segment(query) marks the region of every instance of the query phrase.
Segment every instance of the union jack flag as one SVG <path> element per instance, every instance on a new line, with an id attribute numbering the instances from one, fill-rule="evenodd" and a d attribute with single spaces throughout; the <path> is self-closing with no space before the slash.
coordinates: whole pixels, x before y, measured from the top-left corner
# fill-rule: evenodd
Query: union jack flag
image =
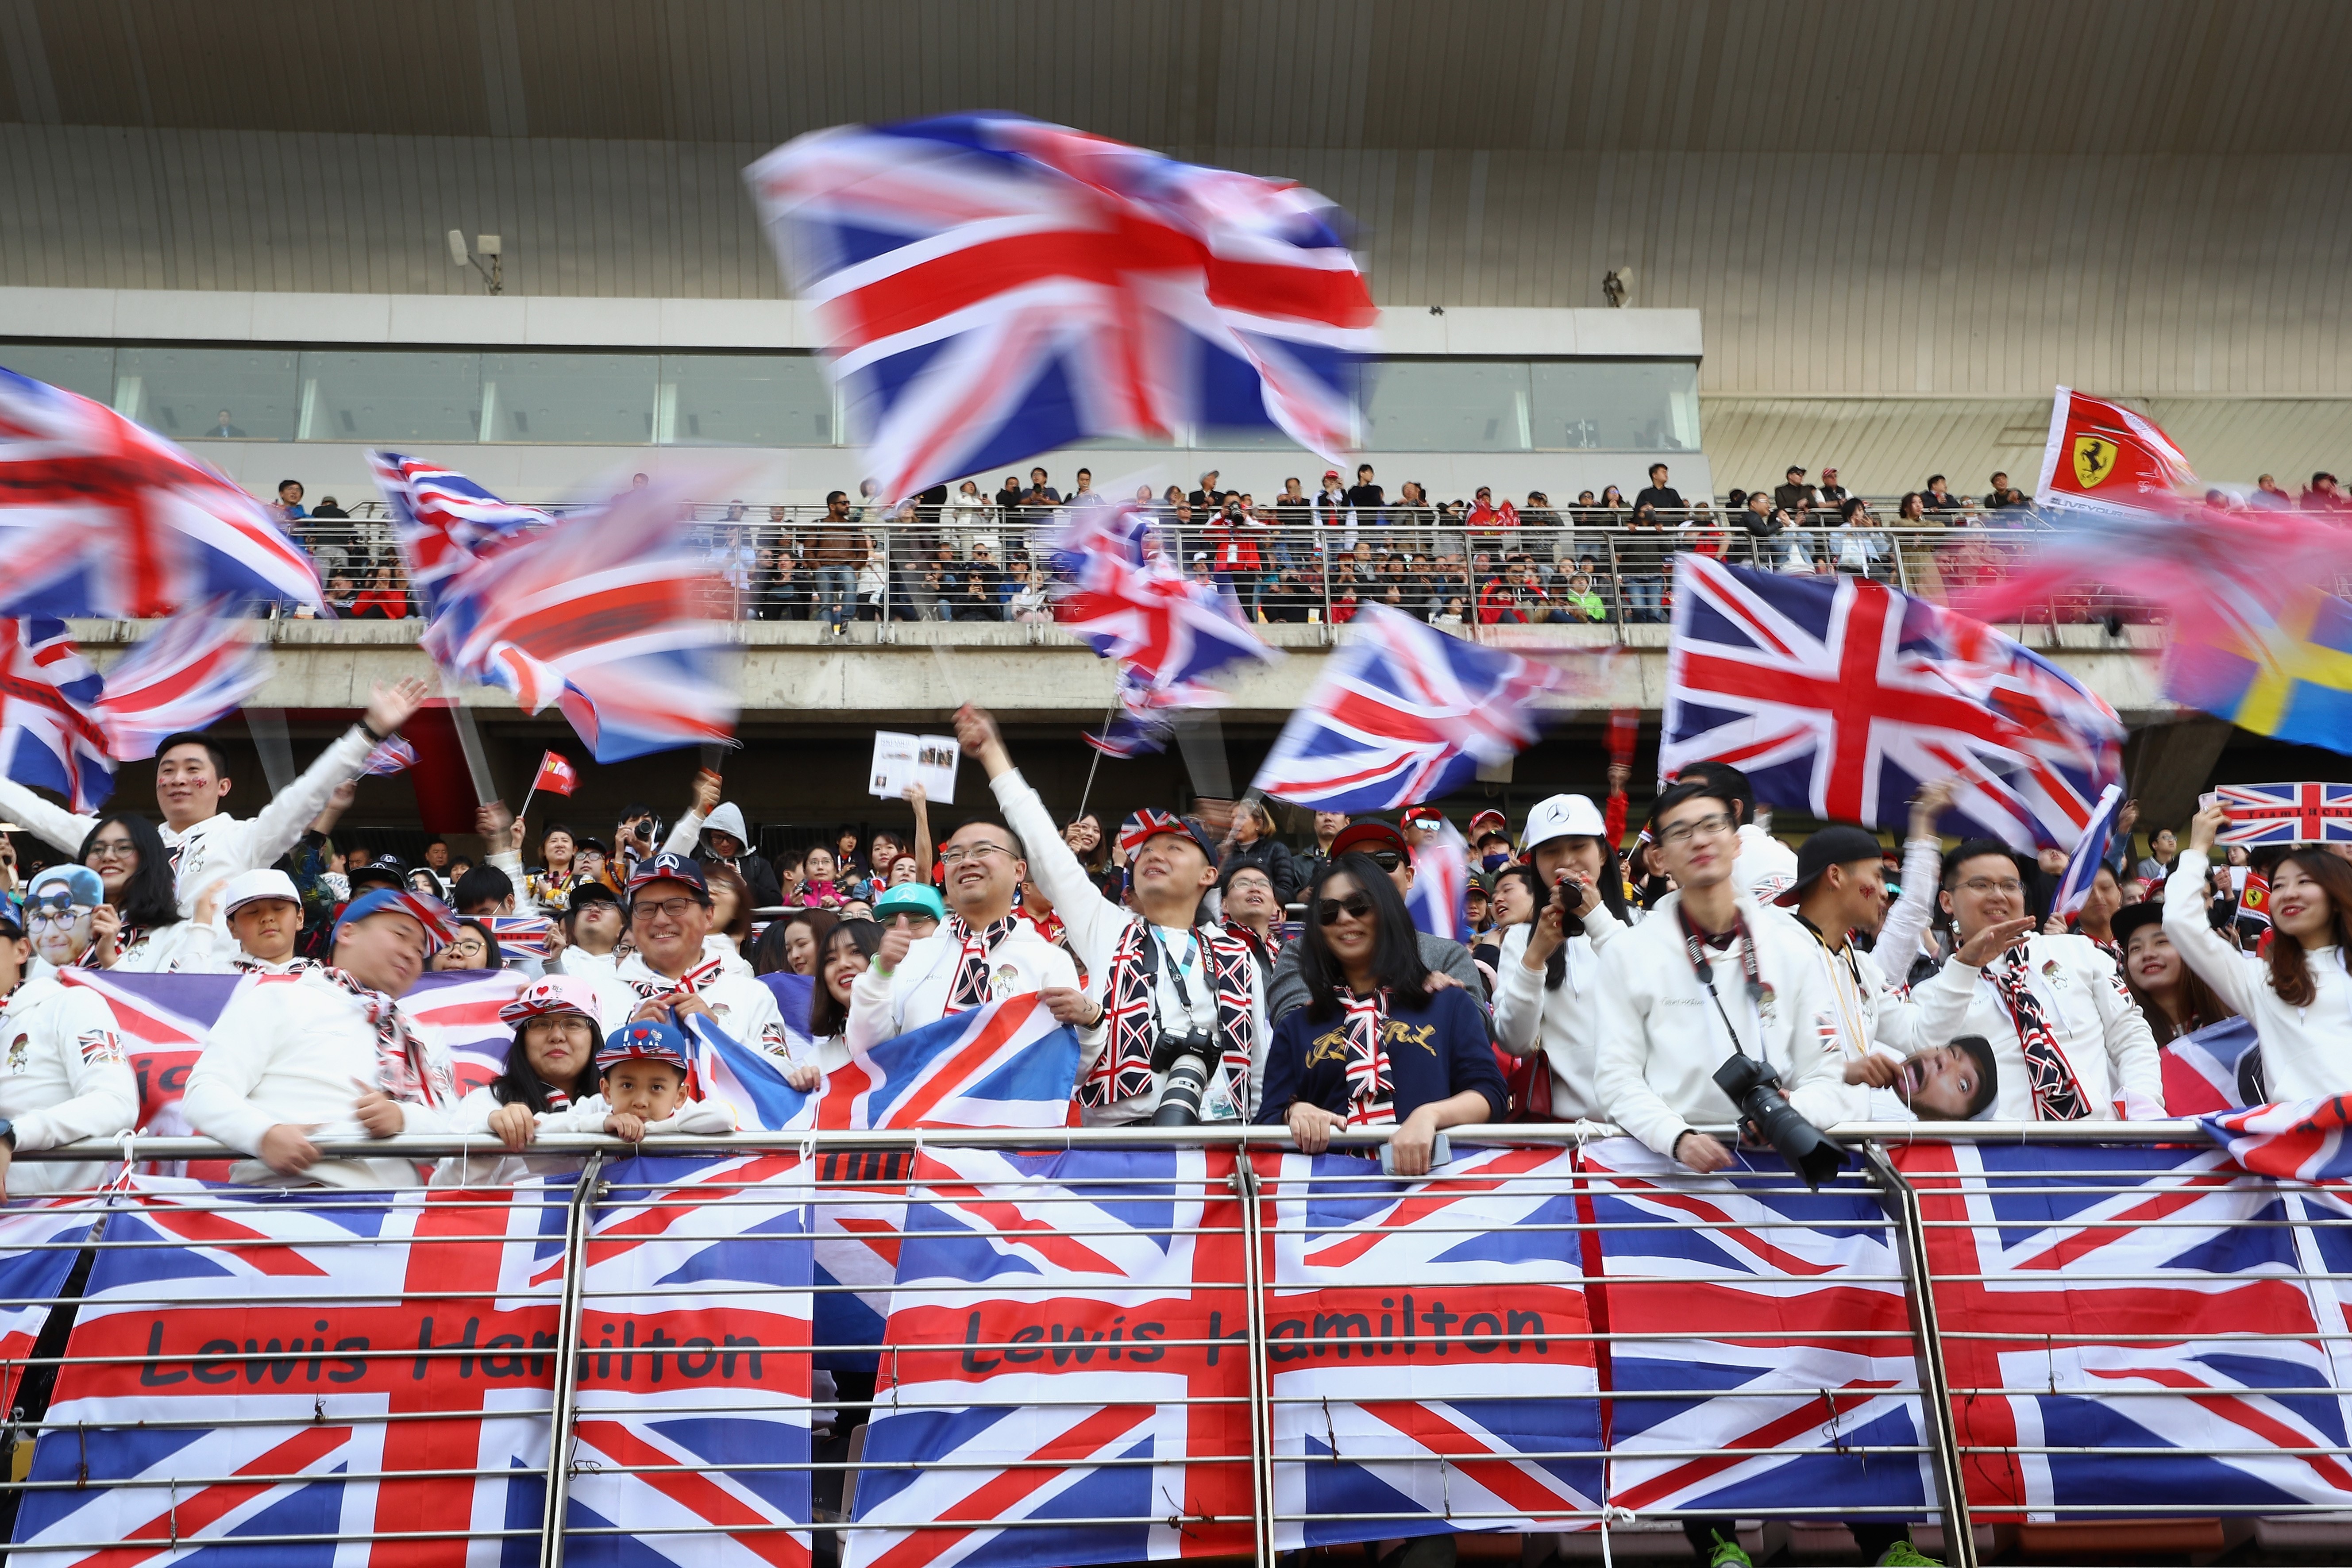
<path id="1" fill-rule="evenodd" d="M 1464 941 L 1467 934 L 1468 847 L 1460 831 L 1448 820 L 1433 835 L 1417 842 L 1412 851 L 1413 884 L 1407 897 L 1407 907 L 1417 929 L 1447 941 Z"/>
<path id="2" fill-rule="evenodd" d="M 2120 777 L 2121 721 L 2103 700 L 2049 662 L 1983 625 L 1863 577 L 1781 576 L 1685 553 L 1675 556 L 1675 596 L 1660 769 L 1668 774 L 1702 759 L 1728 763 L 1748 773 L 1759 800 L 1867 826 L 1906 821 L 1908 801 L 1923 784 L 1956 775 L 1961 780 L 1953 810 L 1975 830 L 2020 847 L 2074 847 L 2090 823 L 2097 795 Z"/>
<path id="3" fill-rule="evenodd" d="M 811 1443 L 811 1250 L 803 1218 L 810 1194 L 808 1167 L 794 1156 L 759 1155 L 721 1159 L 635 1159 L 611 1166 L 584 1262 L 583 1299 L 593 1303 L 583 1345 L 568 1559 L 588 1563 L 675 1563 L 689 1568 L 790 1568 L 809 1563 L 810 1474 Z"/>
<path id="4" fill-rule="evenodd" d="M 2340 1181 L 2352 1176 L 2352 1102 L 2339 1096 L 2254 1105 L 2199 1117 L 2203 1129 L 2243 1169 L 2279 1178 L 2309 1182 Z"/>
<path id="5" fill-rule="evenodd" d="M 2175 1118 L 2221 1112 L 2259 1105 L 2263 1098 L 2257 1092 L 2249 1099 L 2248 1089 L 2258 1089 L 2259 1045 L 2251 1019 L 2232 1016 L 2158 1046 L 2166 1110 Z"/>
<path id="6" fill-rule="evenodd" d="M 844 1568 L 908 1568 L 919 1563 L 1025 1568 L 1248 1552 L 1252 1535 L 1244 1251 L 1230 1151 L 1100 1151 L 1045 1156 L 958 1149 L 918 1156 L 882 1368 L 856 1497 L 856 1522 L 890 1527 L 851 1533 Z"/>
<path id="7" fill-rule="evenodd" d="M 2352 1503 L 2344 1404 L 2298 1245 L 2282 1189 L 2236 1168 L 2221 1150 L 1956 1147 L 1921 1143 L 1898 1150 L 1895 1160 L 1920 1195 L 1941 1335 L 1971 1508 L 1979 1521 L 2062 1518 L 2061 1510 L 2168 1508 L 2188 1498 L 2207 1512 Z"/>
<path id="8" fill-rule="evenodd" d="M 95 710 L 102 693 L 101 678 L 79 657 L 64 622 L 45 617 L 0 618 L 0 773 L 21 784 L 48 789 L 68 799 L 74 812 L 93 812 L 110 795 L 115 764 Z"/>
<path id="9" fill-rule="evenodd" d="M 364 776 L 387 776 L 415 766 L 418 759 L 413 745 L 403 737 L 395 735 L 388 738 L 372 749 L 362 770 Z"/>
<path id="10" fill-rule="evenodd" d="M 476 562 L 535 531 L 553 526 L 557 515 L 545 510 L 507 502 L 456 470 L 390 451 L 373 451 L 368 455 L 389 510 L 409 581 L 429 616 L 437 613 L 444 589 Z"/>
<path id="11" fill-rule="evenodd" d="M 2053 911 L 2068 919 L 2079 913 L 2087 900 L 2099 869 L 2105 864 L 2108 847 L 2124 800 L 2121 784 L 2111 784 L 2105 788 L 2094 808 L 2092 817 L 2075 843 L 2053 898 Z"/>
<path id="12" fill-rule="evenodd" d="M 737 713 L 737 699 L 722 662 L 733 595 L 714 570 L 686 548 L 679 498 L 665 487 L 626 490 L 610 502 L 548 523 L 460 536 L 452 524 L 403 523 L 404 549 L 436 552 L 405 558 L 410 570 L 437 574 L 424 647 L 453 679 L 509 689 L 529 712 L 558 705 L 597 761 L 609 763 L 664 749 L 728 741 Z M 377 462 L 379 484 L 396 517 L 415 506 L 398 455 L 382 454 Z"/>
<path id="13" fill-rule="evenodd" d="M 1349 637 L 1332 657 L 1320 680 L 1286 725 L 1252 787 L 1255 791 L 1319 810 L 1363 813 L 1384 811 L 1443 796 L 1470 782 L 1480 764 L 1505 762 L 1536 740 L 1534 699 L 1561 684 L 1563 674 L 1550 666 L 1457 638 L 1381 605 L 1367 605 L 1350 626 Z"/>
<path id="14" fill-rule="evenodd" d="M 2226 784 L 2214 787 L 2228 819 L 2219 837 L 2221 844 L 2249 845 L 2352 842 L 2352 783 L 2303 782 L 2242 785 Z"/>
<path id="15" fill-rule="evenodd" d="M 1931 1478 L 1922 1446 L 1916 1373 L 1899 1261 L 1876 1202 L 1850 1177 L 1808 1194 L 1769 1155 L 1759 1164 L 1740 1154 L 1728 1173 L 1703 1180 L 1628 1138 L 1591 1144 L 1582 1153 L 1601 1259 L 1598 1318 L 1608 1330 L 1641 1336 L 1612 1343 L 1607 1364 L 1612 1390 L 1610 1503 L 1634 1510 L 1727 1515 L 1799 1498 L 1854 1509 L 1858 1517 L 1885 1519 L 1930 1510 Z"/>
<path id="16" fill-rule="evenodd" d="M 1374 307 L 1328 204 L 1298 185 L 1171 160 L 1111 140 L 1013 115 L 984 114 L 827 130 L 796 139 L 748 168 L 746 176 L 796 294 L 817 302 L 830 360 L 869 442 L 870 470 L 889 500 L 1097 435 L 1167 435 L 1179 425 L 1280 429 L 1333 460 L 1357 443 L 1357 362 L 1373 348 Z"/>
<path id="17" fill-rule="evenodd" d="M 546 917 L 529 915 L 490 916 L 487 922 L 503 954 L 544 960 L 547 956 L 553 922 Z"/>
<path id="18" fill-rule="evenodd" d="M 32 1469 L 37 1483 L 17 1517 L 16 1560 L 57 1567 L 214 1548 L 269 1555 L 264 1538 L 312 1537 L 318 1560 L 390 1565 L 435 1558 L 492 1568 L 509 1545 L 536 1542 L 541 1522 L 561 1284 L 531 1282 L 539 1261 L 562 1253 L 568 1186 L 530 1184 L 501 1190 L 433 1189 L 323 1205 L 317 1193 L 238 1193 L 163 1178 L 136 1178 L 109 1217 L 72 1334 Z"/>
<path id="19" fill-rule="evenodd" d="M 14 1410 L 28 1359 L 50 1314 L 50 1303 L 58 1299 L 81 1247 L 91 1235 L 107 1200 L 82 1194 L 40 1199 L 0 1213 L 0 1405 Z"/>
<path id="20" fill-rule="evenodd" d="M 249 635 L 255 622 L 229 616 L 227 601 L 216 601 L 200 610 L 173 616 L 152 636 L 141 641 L 106 673 L 96 713 L 114 756 L 124 761 L 148 758 L 164 738 L 176 732 L 202 730 L 245 704 L 268 681 L 271 667 L 267 650 Z"/>
<path id="21" fill-rule="evenodd" d="M 424 974 L 416 986 L 401 998 L 401 1008 L 417 1038 L 432 1052 L 446 1057 L 460 1096 L 496 1079 L 503 1072 L 516 1026 L 499 1019 L 499 1009 L 513 1000 L 530 978 L 516 969 Z"/>
<path id="22" fill-rule="evenodd" d="M 220 471 L 98 403 L 5 370 L 0 372 L 0 554 L 9 564 L 0 593 L 0 613 L 149 620 L 218 598 L 274 600 L 323 608 L 316 571 L 266 510 Z"/>
<path id="23" fill-rule="evenodd" d="M 1454 1162 L 1423 1182 L 1389 1183 L 1360 1157 L 1282 1155 L 1273 1210 L 1273 1286 L 1266 1310 L 1274 1417 L 1276 1546 L 1285 1549 L 1442 1531 L 1583 1528 L 1602 1498 L 1601 1389 L 1587 1304 L 1574 1151 L 1560 1148 L 1456 1149 Z"/>

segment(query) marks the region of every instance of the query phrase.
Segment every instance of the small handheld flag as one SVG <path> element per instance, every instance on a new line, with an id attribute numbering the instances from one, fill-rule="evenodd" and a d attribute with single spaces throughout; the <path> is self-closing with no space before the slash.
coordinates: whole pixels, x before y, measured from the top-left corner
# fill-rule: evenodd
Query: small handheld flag
<path id="1" fill-rule="evenodd" d="M 2123 800 L 2122 785 L 2111 783 L 2103 792 L 2085 827 L 2074 849 L 2055 895 L 2053 909 L 2060 916 L 2072 918 L 2084 908 L 2098 869 L 2104 862 Z"/>
<path id="2" fill-rule="evenodd" d="M 572 794 L 578 784 L 578 775 L 572 765 L 559 753 L 550 751 L 543 754 L 541 763 L 530 787 L 534 790 L 541 789 L 568 796 Z"/>

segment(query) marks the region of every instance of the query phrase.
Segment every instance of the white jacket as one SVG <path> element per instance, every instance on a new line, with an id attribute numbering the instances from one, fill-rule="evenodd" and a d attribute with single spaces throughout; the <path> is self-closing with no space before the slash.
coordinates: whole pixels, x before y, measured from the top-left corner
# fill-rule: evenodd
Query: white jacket
<path id="1" fill-rule="evenodd" d="M 1942 871 L 1942 848 L 1939 841 L 1932 837 L 1906 840 L 1901 879 L 1902 893 L 1886 912 L 1872 949 L 1887 981 L 1898 988 L 1905 985 L 1918 957 L 1932 952 L 1930 934 Z"/>
<path id="2" fill-rule="evenodd" d="M 2337 947 L 2306 951 L 2305 958 L 2315 991 L 2312 1004 L 2299 1008 L 2282 1000 L 2271 985 L 2268 966 L 2261 957 L 2237 951 L 2211 929 L 2202 898 L 2209 860 L 2203 853 L 2186 849 L 2166 883 L 2163 929 L 2186 963 L 2230 1006 L 2252 1020 L 2260 1045 L 2266 1090 L 2273 1101 L 2328 1097 L 2352 1091 L 2352 981 Z M 2273 941 L 2291 941 L 2281 932 Z"/>
<path id="3" fill-rule="evenodd" d="M 1004 818 L 1026 848 L 1031 874 L 1060 916 L 1072 950 L 1084 962 L 1088 980 L 1087 994 L 1104 1005 L 1113 958 L 1128 930 L 1142 917 L 1106 898 L 1060 836 L 1039 796 L 1015 769 L 991 781 Z M 1245 1100 L 1236 1094 L 1244 1120 L 1260 1100 L 1269 1039 L 1265 981 L 1255 963 L 1251 967 L 1253 1066 Z M 1106 1107 L 1081 1110 L 1085 1125 L 1120 1125 L 1150 1119 L 1166 1077 L 1156 1073 L 1153 1089 Z M 1079 1033 L 1081 1050 L 1079 1077 L 1082 1081 L 1108 1047 L 1110 1031 L 1107 1023 Z M 1204 993 L 1199 983 L 1187 986 L 1187 994 L 1205 1018 L 1213 1018 L 1213 979 L 1203 963 L 1195 972 L 1213 988 Z M 1178 1005 L 1163 967 L 1158 1006 L 1171 1019 Z M 1034 928 L 1024 923 L 1020 930 L 1034 934 Z"/>
<path id="4" fill-rule="evenodd" d="M 733 1038 L 778 1057 L 791 1059 L 793 1033 L 787 1030 L 773 994 L 759 978 L 722 969 L 697 984 L 694 990 L 709 1009 L 714 1021 Z M 633 953 L 612 970 L 611 978 L 596 973 L 583 975 L 597 991 L 602 1010 L 599 1024 L 608 1037 L 623 1026 L 649 991 L 664 993 L 676 989 L 678 983 L 650 969 L 640 953 Z"/>
<path id="5" fill-rule="evenodd" d="M 219 928 L 184 919 L 167 926 L 149 929 L 135 943 L 121 952 L 111 970 L 128 973 L 229 973 L 230 960 L 238 950 L 236 942 Z"/>
<path id="6" fill-rule="evenodd" d="M 1660 1153 L 1672 1155 L 1676 1140 L 1696 1123 L 1723 1124 L 1737 1120 L 1736 1107 L 1714 1081 L 1714 1072 L 1737 1052 L 1769 1062 L 1793 1100 L 1823 1070 L 1828 1058 L 1811 1034 L 1815 967 L 1798 940 L 1806 934 L 1790 920 L 1768 916 L 1743 894 L 1739 908 L 1758 951 L 1759 978 L 1766 989 L 1759 1006 L 1749 1002 L 1738 942 L 1709 960 L 1721 1013 L 1687 959 L 1676 893 L 1668 895 L 1646 921 L 1611 942 L 1601 955 L 1601 1005 L 1595 1088 L 1609 1120 Z M 1738 1039 L 1726 1036 L 1727 1017 Z"/>
<path id="7" fill-rule="evenodd" d="M 338 786 L 358 776 L 373 744 L 355 724 L 328 747 L 298 779 L 249 820 L 219 814 L 180 829 L 161 826 L 163 843 L 176 855 L 175 889 L 182 915 L 192 917 L 197 897 L 215 882 L 247 870 L 270 867 L 293 847 Z M 13 781 L 0 778 L 0 811 L 68 856 L 76 856 L 100 818 L 70 813 Z"/>
<path id="8" fill-rule="evenodd" d="M 514 1154 L 494 1142 L 478 1152 L 442 1157 L 428 1184 L 435 1186 L 503 1187 L 534 1178 L 567 1175 L 582 1164 L 579 1155 Z M 736 1112 L 722 1100 L 687 1100 L 672 1116 L 646 1124 L 646 1135 L 728 1133 L 738 1130 Z M 599 1094 L 562 1110 L 534 1113 L 540 1133 L 601 1133 L 611 1109 Z M 499 1106 L 491 1085 L 484 1085 L 468 1093 L 451 1116 L 449 1131 L 455 1134 L 487 1134 L 491 1116 Z"/>
<path id="9" fill-rule="evenodd" d="M 1791 1102 L 1808 1120 L 1823 1128 L 1843 1121 L 1914 1120 L 1895 1094 L 1843 1081 L 1847 1065 L 1874 1052 L 1906 1058 L 1920 1049 L 1917 1007 L 1891 985 L 1874 954 L 1849 942 L 1842 952 L 1832 952 L 1820 936 L 1791 913 L 1774 908 L 1766 918 L 1786 921 L 1799 934 L 1812 971 L 1805 1033 L 1825 1054 L 1823 1070 L 1791 1095 Z"/>
<path id="10" fill-rule="evenodd" d="M 0 1003 L 0 1117 L 12 1122 L 18 1150 L 40 1150 L 127 1131 L 135 1125 L 140 1096 L 110 1009 L 95 993 L 46 976 L 25 980 Z M 23 1162 L 10 1165 L 6 1185 L 11 1195 L 93 1188 L 101 1181 L 106 1164 Z"/>
<path id="11" fill-rule="evenodd" d="M 2028 980 L 2056 1042 L 2080 1083 L 2091 1120 L 2116 1120 L 2117 1103 L 2130 1095 L 2129 1120 L 2164 1116 L 2160 1060 L 2151 1031 L 2122 982 L 2113 958 L 2087 939 L 2074 935 L 2033 935 L 2026 941 Z M 1990 975 L 1954 958 L 1911 993 L 1919 1018 L 1916 1050 L 1948 1044 L 1958 1036 L 1982 1036 L 1991 1047 L 2000 1077 L 1993 1116 L 2001 1121 L 2031 1121 L 2038 1119 L 2032 1086 L 2014 1020 Z"/>
<path id="12" fill-rule="evenodd" d="M 849 1046 L 861 1053 L 906 1031 L 935 1023 L 947 1016 L 947 1004 L 961 961 L 961 948 L 943 924 L 937 933 L 913 942 L 905 959 L 887 974 L 871 966 L 853 980 L 846 1037 Z M 1052 988 L 1078 988 L 1076 967 L 1068 952 L 1038 937 L 1027 922 L 1020 921 L 992 951 L 989 1002 Z"/>
<path id="13" fill-rule="evenodd" d="M 352 1110 L 362 1090 L 380 1087 L 378 1041 L 360 1000 L 319 973 L 290 976 L 257 976 L 239 984 L 215 1021 L 186 1085 L 181 1109 L 194 1131 L 248 1154 L 257 1154 L 262 1136 L 277 1124 L 315 1125 L 312 1141 L 366 1138 Z M 248 1184 L 299 1184 L 310 1182 L 345 1187 L 411 1187 L 420 1184 L 415 1163 L 394 1158 L 323 1160 L 296 1178 L 282 1177 L 255 1158 L 233 1165 L 231 1181 Z M 415 1135 L 446 1131 L 453 1108 L 403 1103 L 403 1131 Z"/>
<path id="14" fill-rule="evenodd" d="M 1601 903 L 1584 920 L 1585 932 L 1564 941 L 1564 977 L 1559 989 L 1546 992 L 1543 969 L 1528 970 L 1523 961 L 1534 929 L 1529 923 L 1512 927 L 1504 935 L 1496 968 L 1496 1031 L 1506 1049 L 1523 1057 L 1540 1047 L 1551 1073 L 1551 1114 L 1563 1120 L 1602 1120 L 1604 1114 L 1596 1084 L 1597 1051 L 1601 1023 L 1599 986 L 1603 950 L 1632 930 Z"/>

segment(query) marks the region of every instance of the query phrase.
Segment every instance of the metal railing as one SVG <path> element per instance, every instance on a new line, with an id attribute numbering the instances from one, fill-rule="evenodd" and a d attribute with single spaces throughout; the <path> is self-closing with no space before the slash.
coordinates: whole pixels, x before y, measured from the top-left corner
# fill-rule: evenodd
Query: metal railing
<path id="1" fill-rule="evenodd" d="M 1628 628 L 1671 619 L 1673 557 L 1689 552 L 1780 573 L 1861 575 L 1935 601 L 2000 580 L 2042 529 L 2032 513 L 1958 514 L 1925 526 L 1893 526 L 1874 517 L 1855 527 L 1809 521 L 1759 536 L 1736 517 L 1699 510 L 1663 516 L 1658 530 L 1621 527 L 1623 513 L 1572 510 L 1502 530 L 1413 509 L 1394 509 L 1327 525 L 1285 514 L 1237 526 L 1160 511 L 1153 544 L 1184 570 L 1231 595 L 1247 618 L 1274 626 L 1340 626 L 1374 602 L 1475 637 L 1530 625 L 1592 626 L 1606 641 L 1628 641 Z M 733 602 L 722 612 L 740 620 L 823 623 L 887 639 L 898 625 L 929 622 L 1053 623 L 1047 551 L 1062 512 L 957 512 L 828 521 L 821 509 L 773 508 L 774 517 L 704 508 L 688 538 L 723 580 Z M 386 523 L 352 520 L 299 524 L 297 536 L 317 562 L 338 616 L 399 620 L 418 615 Z M 2057 595 L 2021 617 L 2040 625 L 2146 622 L 2158 618 L 2153 605 L 2094 588 Z"/>
<path id="2" fill-rule="evenodd" d="M 1721 1517 L 1779 1531 L 1931 1521 L 1949 1562 L 1973 1563 L 1989 1531 L 2024 1538 L 2081 1521 L 2336 1517 L 2352 1510 L 2352 1205 L 2330 1187 L 2240 1173 L 2188 1122 L 1848 1126 L 1835 1131 L 1858 1157 L 1815 1194 L 1763 1154 L 1727 1177 L 1696 1177 L 1590 1123 L 1454 1129 L 1455 1165 L 1411 1188 L 1340 1159 L 1309 1164 L 1278 1128 L 803 1133 L 646 1141 L 551 1136 L 533 1155 L 577 1168 L 516 1189 L 268 1193 L 158 1181 L 49 1203 L 45 1237 L 1 1236 L 0 1379 L 12 1407 L 0 1492 L 24 1555 L 345 1542 L 534 1543 L 541 1564 L 620 1534 L 686 1561 L 725 1543 L 767 1558 L 781 1535 L 861 1563 L 929 1557 L 973 1531 L 1053 1531 L 1056 1562 L 1135 1561 L 1171 1531 L 1195 1553 L 1249 1554 L 1450 1531 L 1606 1535 Z M 406 1138 L 324 1146 L 329 1155 L 494 1160 L 483 1141 Z M 143 1139 L 19 1160 L 207 1158 L 209 1141 Z M 2261 1302 L 2194 1310 L 2234 1281 Z M 2068 1315 L 2067 1290 L 2115 1304 Z"/>

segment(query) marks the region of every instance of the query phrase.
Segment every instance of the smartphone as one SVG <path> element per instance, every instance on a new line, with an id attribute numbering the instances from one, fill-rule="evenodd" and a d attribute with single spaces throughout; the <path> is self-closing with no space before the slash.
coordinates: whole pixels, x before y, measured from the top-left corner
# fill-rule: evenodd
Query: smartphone
<path id="1" fill-rule="evenodd" d="M 1443 1131 L 1434 1136 L 1431 1156 L 1431 1173 L 1451 1163 L 1450 1145 L 1447 1136 Z M 1381 1147 L 1381 1162 L 1383 1173 L 1391 1176 L 1396 1174 L 1393 1143 L 1383 1143 Z"/>
<path id="2" fill-rule="evenodd" d="M 2200 811 L 2212 809 L 2220 801 L 2219 792 L 2207 792 L 2199 795 L 2199 803 Z"/>

